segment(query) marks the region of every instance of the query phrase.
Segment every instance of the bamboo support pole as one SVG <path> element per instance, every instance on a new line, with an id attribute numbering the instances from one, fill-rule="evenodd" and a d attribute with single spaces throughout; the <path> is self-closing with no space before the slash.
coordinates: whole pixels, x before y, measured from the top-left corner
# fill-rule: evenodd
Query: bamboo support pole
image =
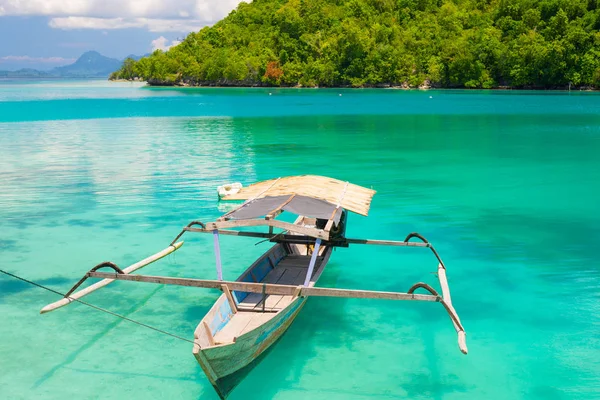
<path id="1" fill-rule="evenodd" d="M 232 295 L 232 294 L 227 285 L 223 284 L 222 283 L 221 288 L 222 290 L 226 296 L 227 300 L 229 304 L 233 314 L 237 313 L 238 310 L 237 305 Z"/>
<path id="2" fill-rule="evenodd" d="M 91 272 L 87 275 L 91 277 L 131 281 L 182 286 L 205 288 L 219 289 L 223 290 L 223 286 L 227 286 L 229 290 L 252 293 L 264 293 L 268 295 L 286 295 L 299 296 L 355 298 L 372 299 L 403 300 L 415 300 L 437 302 L 441 301 L 439 296 L 396 292 L 389 292 L 347 289 L 320 288 L 289 285 L 255 283 L 235 281 L 228 281 L 208 280 L 154 276 L 121 274 L 98 272 Z"/>
<path id="3" fill-rule="evenodd" d="M 412 247 L 430 247 L 429 243 L 412 242 L 400 241 L 382 240 L 364 239 L 357 239 L 345 238 L 344 240 L 349 244 L 356 244 L 379 245 L 391 246 Z"/>
<path id="4" fill-rule="evenodd" d="M 327 232 L 329 232 L 333 226 L 335 216 L 340 207 L 342 200 L 343 200 L 346 193 L 349 182 L 347 181 L 342 192 L 335 208 L 327 222 L 325 228 L 323 229 Z"/>
<path id="5" fill-rule="evenodd" d="M 50 312 L 67 305 L 74 301 L 75 299 L 79 299 L 113 282 L 115 279 L 104 279 L 86 288 L 72 294 L 68 297 L 66 297 L 56 302 L 50 304 L 41 309 L 40 313 L 42 314 Z M 124 274 L 129 274 L 150 264 L 170 254 L 180 248 L 184 242 L 182 241 L 170 246 L 165 249 L 130 266 L 123 270 Z"/>
<path id="6" fill-rule="evenodd" d="M 206 230 L 221 230 L 227 228 L 262 226 L 270 226 L 288 231 L 292 231 L 316 238 L 320 238 L 325 240 L 329 240 L 329 233 L 319 229 L 306 227 L 274 219 L 269 220 L 261 219 L 243 219 L 239 220 L 218 221 L 206 223 Z"/>
<path id="7" fill-rule="evenodd" d="M 411 300 L 435 302 L 440 301 L 438 296 L 397 292 L 369 291 L 365 290 L 343 289 L 320 288 L 310 287 L 303 287 L 301 291 L 301 295 L 307 297 L 311 296 L 316 297 L 329 297 L 352 298 L 370 299 L 393 300 Z"/>
<path id="8" fill-rule="evenodd" d="M 214 246 L 215 257 L 216 263 L 217 279 L 219 280 L 223 280 L 222 269 L 221 256 L 219 238 L 218 230 L 213 230 Z"/>
<path id="9" fill-rule="evenodd" d="M 308 269 L 303 286 L 308 287 L 310 280 L 312 277 L 313 272 L 317 257 L 318 257 L 319 250 L 321 243 L 321 239 L 317 239 L 315 243 L 312 255 L 310 261 Z"/>
<path id="10" fill-rule="evenodd" d="M 440 284 L 442 291 L 442 295 L 445 301 L 450 304 L 452 303 L 451 298 L 449 287 L 446 275 L 446 271 L 442 264 L 438 264 L 438 276 L 440 283 Z"/>
<path id="11" fill-rule="evenodd" d="M 466 341 L 466 334 L 461 322 L 452 304 L 449 286 L 446 275 L 446 270 L 443 264 L 441 262 L 438 266 L 438 277 L 442 291 L 443 302 L 442 303 L 448 312 L 451 318 L 456 331 L 458 336 L 458 344 L 459 348 L 462 353 L 467 354 L 468 352 Z"/>
<path id="12" fill-rule="evenodd" d="M 207 323 L 205 321 L 201 321 L 203 322 L 201 323 L 206 335 L 206 337 L 210 346 L 214 346 L 215 345 L 215 341 L 211 330 Z"/>
<path id="13" fill-rule="evenodd" d="M 385 240 L 363 239 L 344 238 L 339 241 L 349 244 L 383 245 L 386 246 L 413 247 L 432 247 L 429 243 L 398 241 Z M 265 238 L 269 239 L 273 237 L 273 233 L 249 232 L 226 229 L 218 229 L 218 233 L 222 235 L 241 236 L 259 238 Z M 200 233 L 212 233 L 212 230 L 197 228 L 185 228 L 186 231 Z M 291 239 L 299 237 L 296 235 L 285 235 L 282 237 Z"/>
<path id="14" fill-rule="evenodd" d="M 218 233 L 221 235 L 240 236 L 246 237 L 263 238 L 270 238 L 274 235 L 272 233 L 254 232 L 238 231 L 234 230 L 218 229 Z M 198 228 L 184 228 L 185 231 L 199 233 L 211 233 L 214 231 Z M 269 228 L 272 229 L 271 225 Z"/>
<path id="15" fill-rule="evenodd" d="M 281 213 L 284 206 L 291 202 L 292 200 L 295 196 L 295 194 L 292 194 L 286 201 L 273 210 L 268 213 L 265 218 L 267 219 L 271 219 L 275 217 Z"/>
<path id="16" fill-rule="evenodd" d="M 262 293 L 264 285 L 267 294 L 272 295 L 292 295 L 297 286 L 288 285 L 268 284 L 236 281 L 208 280 L 185 278 L 178 278 L 157 276 L 139 275 L 128 275 L 111 273 L 89 272 L 88 277 L 103 278 L 150 283 L 173 285 L 214 289 L 222 289 L 222 285 L 226 285 L 230 291 L 236 291 L 252 293 Z"/>

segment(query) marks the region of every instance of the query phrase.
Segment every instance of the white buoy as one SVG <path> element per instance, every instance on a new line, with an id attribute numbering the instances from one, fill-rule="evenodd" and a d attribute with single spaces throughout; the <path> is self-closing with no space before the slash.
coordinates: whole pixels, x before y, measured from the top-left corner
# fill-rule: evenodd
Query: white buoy
<path id="1" fill-rule="evenodd" d="M 339 94 L 340 98 L 342 95 L 343 94 Z"/>
<path id="2" fill-rule="evenodd" d="M 430 96 L 428 97 L 431 99 L 434 97 Z"/>
<path id="3" fill-rule="evenodd" d="M 226 196 L 235 194 L 240 191 L 243 187 L 241 183 L 237 182 L 234 183 L 226 184 L 218 187 L 217 190 L 219 198 L 219 199 Z"/>
<path id="4" fill-rule="evenodd" d="M 269 93 L 269 96 L 273 95 L 271 94 L 273 93 Z"/>

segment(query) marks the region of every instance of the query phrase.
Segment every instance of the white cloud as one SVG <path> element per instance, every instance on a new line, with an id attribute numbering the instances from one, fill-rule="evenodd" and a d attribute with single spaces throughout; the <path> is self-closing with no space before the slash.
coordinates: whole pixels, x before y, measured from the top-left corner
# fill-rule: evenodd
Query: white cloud
<path id="1" fill-rule="evenodd" d="M 167 50 L 168 48 L 167 44 L 169 40 L 162 36 L 159 37 L 151 42 L 152 47 L 152 51 L 159 50 Z"/>
<path id="2" fill-rule="evenodd" d="M 21 56 L 9 55 L 7 56 L 0 57 L 0 62 L 6 61 L 13 62 L 39 63 L 58 64 L 63 64 L 72 63 L 77 60 L 73 58 L 53 57 L 41 57 Z"/>
<path id="3" fill-rule="evenodd" d="M 186 32 L 197 31 L 211 22 L 195 20 L 173 19 L 128 18 L 110 18 L 80 17 L 72 16 L 70 17 L 64 17 L 52 18 L 49 23 L 50 27 L 64 30 L 83 29 L 91 29 L 108 30 L 134 28 L 144 28 L 152 32 Z"/>
<path id="4" fill-rule="evenodd" d="M 151 42 L 152 47 L 152 51 L 159 50 L 165 51 L 172 47 L 177 45 L 181 43 L 181 41 L 175 40 L 171 41 L 171 44 L 168 44 L 169 40 L 166 38 L 162 36 L 159 37 Z"/>
<path id="5" fill-rule="evenodd" d="M 17 15 L 44 15 L 52 17 L 49 24 L 52 28 L 65 29 L 111 29 L 144 28 L 154 32 L 165 32 L 169 31 L 186 32 L 197 30 L 204 26 L 209 25 L 223 18 L 241 2 L 239 0 L 92 0 L 0 0 L 0 16 Z"/>

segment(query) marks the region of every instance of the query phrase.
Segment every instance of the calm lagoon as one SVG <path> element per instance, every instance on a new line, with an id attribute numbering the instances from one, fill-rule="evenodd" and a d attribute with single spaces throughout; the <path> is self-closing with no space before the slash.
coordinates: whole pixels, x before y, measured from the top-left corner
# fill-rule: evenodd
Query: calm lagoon
<path id="1" fill-rule="evenodd" d="M 0 89 L 0 268 L 64 292 L 97 262 L 111 260 L 123 267 L 166 247 L 183 226 L 193 219 L 210 220 L 221 214 L 215 188 L 224 183 L 252 181 L 306 173 L 330 176 L 377 189 L 369 217 L 350 215 L 347 236 L 401 240 L 410 232 L 420 232 L 436 245 L 447 266 L 453 301 L 467 331 L 469 355 L 459 353 L 454 329 L 440 305 L 352 299 L 311 299 L 287 333 L 229 399 L 551 399 L 600 399 L 600 94 L 575 92 L 240 89 L 193 89 L 149 88 L 136 84 L 94 81 L 0 82 Z M 42 316 L 38 310 L 59 297 L 2 275 L 0 281 L 0 397 L 8 399 L 166 399 L 218 399 L 191 353 L 191 345 L 77 304 Z M 427 250 L 354 246 L 334 252 L 318 286 L 404 291 L 417 281 L 436 283 L 436 261 Z M 187 338 L 218 296 L 218 291 L 118 282 L 85 298 L 91 303 Z M 183 249 L 144 270 L 147 274 L 215 278 L 211 237 L 188 235 Z M 233 279 L 269 246 L 252 239 L 222 238 L 225 279 Z"/>

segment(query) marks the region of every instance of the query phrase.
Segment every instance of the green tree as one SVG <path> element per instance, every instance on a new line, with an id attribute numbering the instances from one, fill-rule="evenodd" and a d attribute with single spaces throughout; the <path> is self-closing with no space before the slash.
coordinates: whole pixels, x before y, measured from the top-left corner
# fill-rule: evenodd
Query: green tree
<path id="1" fill-rule="evenodd" d="M 516 87 L 554 87 L 568 84 L 598 86 L 600 74 L 600 9 L 594 0 L 261 0 L 241 4 L 225 18 L 214 25 L 189 34 L 180 44 L 166 51 L 157 51 L 138 61 L 126 60 L 121 68 L 111 75 L 111 79 L 143 79 L 152 84 L 170 85 L 174 84 L 348 86 L 396 85 L 406 83 L 416 87 L 428 78 L 432 83 L 445 87 L 484 88 L 505 85 Z"/>

